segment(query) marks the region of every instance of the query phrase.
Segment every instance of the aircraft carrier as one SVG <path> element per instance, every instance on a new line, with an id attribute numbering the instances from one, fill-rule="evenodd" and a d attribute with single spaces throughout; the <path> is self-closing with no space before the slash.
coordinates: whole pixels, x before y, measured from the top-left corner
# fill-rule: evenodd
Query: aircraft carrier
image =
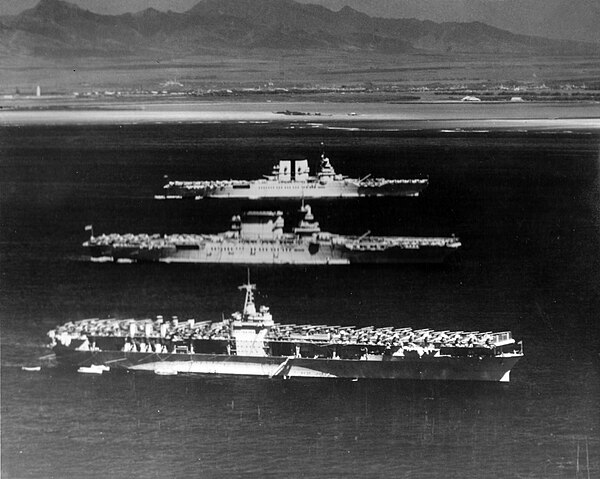
<path id="1" fill-rule="evenodd" d="M 175 317 L 169 320 L 159 316 L 154 319 L 88 319 L 65 323 L 48 332 L 57 362 L 65 367 L 78 368 L 79 372 L 100 374 L 112 370 L 144 371 L 161 375 L 204 374 L 263 376 L 273 378 L 295 378 L 304 377 L 357 379 L 361 378 L 509 382 L 511 369 L 523 356 L 522 343 L 516 343 L 510 332 L 446 331 L 392 327 L 381 328 L 369 327 L 283 324 L 274 322 L 268 306 L 257 307 L 254 300 L 255 285 L 248 282 L 238 288 L 246 292 L 243 310 L 215 321 L 190 319 L 182 321 Z"/>
<path id="2" fill-rule="evenodd" d="M 284 232 L 285 224 L 282 211 L 250 211 L 232 218 L 230 231 L 216 234 L 104 234 L 91 237 L 82 244 L 92 261 L 140 262 L 221 263 L 254 264 L 296 264 L 300 265 L 374 263 L 441 263 L 460 248 L 461 244 L 457 237 L 371 236 L 369 231 L 359 236 L 352 236 L 323 232 L 313 215 L 310 205 L 304 203 L 300 209 L 301 217 L 297 226 L 290 232 Z"/>
<path id="3" fill-rule="evenodd" d="M 274 167 L 270 175 L 265 175 L 264 179 L 248 180 L 235 179 L 225 180 L 170 181 L 163 187 L 162 194 L 155 195 L 155 199 L 202 199 L 206 198 L 225 199 L 315 199 L 390 196 L 418 196 L 420 192 L 428 186 L 428 178 L 397 179 L 371 178 L 370 175 L 363 178 L 352 178 L 336 173 L 329 159 L 323 151 L 321 157 L 319 170 L 316 176 L 311 176 L 307 160 L 281 160 Z"/>

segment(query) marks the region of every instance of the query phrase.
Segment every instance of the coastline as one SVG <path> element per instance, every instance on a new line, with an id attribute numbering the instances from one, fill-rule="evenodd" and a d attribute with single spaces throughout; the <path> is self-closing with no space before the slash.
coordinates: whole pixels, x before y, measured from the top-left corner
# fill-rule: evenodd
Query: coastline
<path id="1" fill-rule="evenodd" d="M 157 102 L 96 102 L 26 101 L 5 102 L 0 111 L 0 126 L 102 124 L 240 122 L 264 122 L 287 121 L 315 125 L 343 122 L 353 124 L 381 121 L 400 122 L 424 122 L 423 128 L 521 128 L 552 129 L 561 128 L 595 130 L 600 129 L 600 103 L 592 102 L 565 103 L 561 102 L 537 102 L 517 103 L 479 102 L 475 103 L 459 102 L 360 103 L 318 102 Z"/>

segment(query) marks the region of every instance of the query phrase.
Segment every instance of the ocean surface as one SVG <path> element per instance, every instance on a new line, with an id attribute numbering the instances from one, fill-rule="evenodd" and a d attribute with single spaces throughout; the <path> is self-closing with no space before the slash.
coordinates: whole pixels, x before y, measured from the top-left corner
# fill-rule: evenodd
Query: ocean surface
<path id="1" fill-rule="evenodd" d="M 389 122 L 310 124 L 284 121 L 263 123 L 226 123 L 1 127 L 0 136 L 1 469 L 3 478 L 188 478 L 253 477 L 302 478 L 357 477 L 440 478 L 600 478 L 600 379 L 598 370 L 600 294 L 600 138 L 598 131 L 462 130 L 422 130 L 422 123 Z M 158 315 L 214 319 L 243 307 L 243 295 L 235 288 L 246 278 L 246 268 L 220 265 L 94 264 L 84 261 L 80 245 L 86 238 L 85 225 L 93 224 L 94 232 L 217 232 L 227 230 L 231 216 L 249 207 L 282 209 L 290 223 L 300 204 L 231 201 L 161 202 L 152 199 L 168 179 L 259 178 L 280 158 L 308 158 L 313 169 L 317 166 L 322 141 L 336 171 L 352 176 L 429 176 L 430 186 L 420 197 L 311 202 L 322 230 L 343 233 L 458 235 L 464 244 L 457 260 L 442 266 L 253 267 L 250 272 L 259 289 L 258 302 L 270 306 L 277 322 L 495 331 L 512 330 L 514 337 L 524 342 L 525 356 L 513 370 L 510 384 L 405 382 L 399 381 L 275 380 L 239 377 L 164 377 L 140 374 L 79 375 L 48 367 L 39 372 L 23 372 L 20 366 L 41 364 L 38 358 L 48 354 L 45 332 L 64 321 L 94 317 L 145 317 Z"/>

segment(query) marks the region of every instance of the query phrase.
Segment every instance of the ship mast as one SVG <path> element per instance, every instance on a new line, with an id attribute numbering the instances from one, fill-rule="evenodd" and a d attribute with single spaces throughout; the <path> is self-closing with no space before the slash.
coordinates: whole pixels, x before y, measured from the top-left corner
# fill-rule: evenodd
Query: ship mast
<path id="1" fill-rule="evenodd" d="M 239 290 L 245 290 L 246 292 L 243 314 L 245 317 L 256 314 L 256 308 L 255 308 L 253 292 L 256 288 L 256 284 L 250 284 L 250 274 L 248 269 L 248 276 L 247 283 L 239 286 L 238 287 Z"/>
<path id="2" fill-rule="evenodd" d="M 323 178 L 327 180 L 335 178 L 335 171 L 325 153 L 325 147 L 322 141 L 321 146 L 322 150 L 319 171 L 317 175 L 318 179 L 323 179 Z"/>

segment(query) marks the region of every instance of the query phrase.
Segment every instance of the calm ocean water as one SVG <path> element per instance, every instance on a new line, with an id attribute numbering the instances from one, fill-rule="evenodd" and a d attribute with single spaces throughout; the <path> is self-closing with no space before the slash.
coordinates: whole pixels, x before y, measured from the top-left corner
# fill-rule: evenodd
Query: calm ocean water
<path id="1" fill-rule="evenodd" d="M 354 130 L 307 128 L 286 122 L 270 124 L 225 124 L 44 127 L 0 128 L 0 279 L 2 476 L 8 478 L 355 477 L 460 478 L 583 478 L 600 476 L 598 321 L 600 301 L 600 137 L 592 133 L 503 131 L 489 132 L 415 131 L 410 124 L 374 124 Z M 84 225 L 92 223 L 96 232 L 214 232 L 226 230 L 231 216 L 247 206 L 242 202 L 159 202 L 152 199 L 166 178 L 261 177 L 280 157 L 307 157 L 315 168 L 322 140 L 337 171 L 353 176 L 430 176 L 430 186 L 421 197 L 311 203 L 323 230 L 346 233 L 459 235 L 464 245 L 458 261 L 445 266 L 333 267 L 256 267 L 250 273 L 259 286 L 259 301 L 270 305 L 277 322 L 422 327 L 486 331 L 510 329 L 525 345 L 526 357 L 513 369 L 511 384 L 439 384 L 385 381 L 273 381 L 253 378 L 183 377 L 119 374 L 91 377 L 50 369 L 31 374 L 20 370 L 50 351 L 44 348 L 46 331 L 67 320 L 111 315 L 122 318 L 161 314 L 202 319 L 219 317 L 241 307 L 243 298 L 236 288 L 246 277 L 244 267 L 196 265 L 128 265 L 92 264 L 82 261 L 80 245 L 85 238 Z M 274 204 L 258 202 L 256 208 L 283 208 L 291 222 L 298 203 Z"/>

